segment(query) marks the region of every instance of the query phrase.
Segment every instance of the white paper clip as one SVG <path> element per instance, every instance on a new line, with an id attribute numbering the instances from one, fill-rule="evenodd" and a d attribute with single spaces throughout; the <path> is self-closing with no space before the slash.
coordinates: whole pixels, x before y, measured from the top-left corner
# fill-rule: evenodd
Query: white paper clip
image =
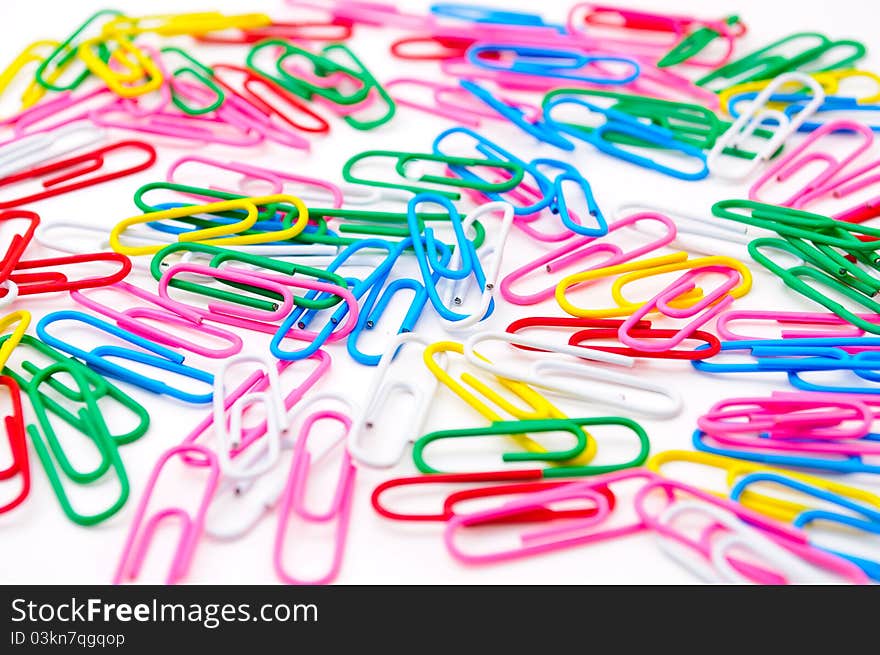
<path id="1" fill-rule="evenodd" d="M 478 219 L 494 212 L 502 212 L 500 228 L 493 243 L 484 245 L 477 254 L 482 265 L 491 258 L 491 263 L 488 269 L 484 266 L 485 283 L 481 292 L 479 304 L 465 319 L 453 321 L 437 316 L 446 330 L 455 331 L 467 329 L 483 321 L 491 303 L 496 294 L 505 246 L 514 220 L 514 209 L 511 204 L 503 201 L 494 201 L 483 204 L 468 213 L 462 224 L 466 233 Z M 469 290 L 474 287 L 471 277 L 452 281 L 447 286 L 445 302 L 447 306 L 464 304 Z M 453 253 L 449 266 L 455 269 L 460 263 L 461 253 L 457 248 Z"/>
<path id="2" fill-rule="evenodd" d="M 50 132 L 39 132 L 28 135 L 0 147 L 0 177 L 4 177 L 16 172 L 21 171 L 96 143 L 103 139 L 106 134 L 104 130 L 89 123 L 78 121 L 64 126 Z"/>
<path id="3" fill-rule="evenodd" d="M 728 129 L 716 141 L 707 158 L 707 164 L 712 175 L 732 181 L 741 181 L 750 177 L 765 163 L 771 159 L 790 136 L 820 108 L 825 99 L 825 94 L 820 84 L 811 76 L 801 73 L 794 72 L 781 74 L 775 78 L 750 102 L 746 104 L 743 111 Z M 781 110 L 772 109 L 767 106 L 772 96 L 791 83 L 800 84 L 811 96 L 810 101 L 791 117 Z M 719 160 L 726 156 L 724 152 L 727 148 L 749 150 L 745 145 L 759 129 L 773 129 L 773 135 L 764 141 L 751 160 L 741 160 L 741 166 L 722 166 Z"/>
<path id="4" fill-rule="evenodd" d="M 599 404 L 624 409 L 650 418 L 669 418 L 678 414 L 682 406 L 682 397 L 668 385 L 650 382 L 642 376 L 620 372 L 598 367 L 588 360 L 631 367 L 636 363 L 633 357 L 576 346 L 560 345 L 533 338 L 502 332 L 473 334 L 463 345 L 464 355 L 470 364 L 494 375 L 538 387 L 560 396 L 574 399 L 591 404 Z M 542 353 L 542 358 L 529 366 L 504 366 L 487 361 L 475 349 L 475 345 L 488 340 L 500 340 L 512 345 L 518 345 L 545 351 L 551 354 Z M 640 400 L 633 395 L 624 392 L 628 388 L 663 398 L 666 402 L 659 404 L 656 400 Z M 612 391 L 603 390 L 595 385 L 582 385 L 577 382 L 584 379 L 606 383 L 612 387 Z M 562 361 L 560 355 L 573 357 L 582 361 L 576 362 Z"/>
<path id="5" fill-rule="evenodd" d="M 403 457 L 409 444 L 419 436 L 432 405 L 432 400 L 439 382 L 435 376 L 429 373 L 425 375 L 426 383 L 417 384 L 413 380 L 413 368 L 401 367 L 397 375 L 391 375 L 391 366 L 400 349 L 411 343 L 420 344 L 423 348 L 432 342 L 416 333 L 402 333 L 397 336 L 381 357 L 370 385 L 371 392 L 362 411 L 357 413 L 350 429 L 348 443 L 349 454 L 360 464 L 375 468 L 387 468 L 396 465 Z M 408 417 L 392 416 L 388 426 L 378 425 L 379 415 L 387 405 L 391 396 L 396 393 L 408 396 L 411 400 Z M 395 434 L 395 440 L 387 449 L 367 445 L 365 437 L 369 434 L 375 437 L 380 434 L 384 440 L 387 434 Z M 445 366 L 445 356 L 441 366 Z"/>

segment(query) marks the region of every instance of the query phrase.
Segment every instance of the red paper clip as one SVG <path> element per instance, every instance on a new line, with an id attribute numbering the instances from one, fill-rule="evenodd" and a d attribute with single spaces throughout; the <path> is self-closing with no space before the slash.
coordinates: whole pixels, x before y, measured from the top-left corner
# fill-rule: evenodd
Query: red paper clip
<path id="1" fill-rule="evenodd" d="M 392 55 L 400 59 L 418 61 L 437 61 L 449 59 L 460 59 L 464 57 L 468 48 L 476 42 L 476 38 L 468 37 L 463 37 L 432 35 L 402 37 L 391 43 L 390 50 Z M 417 46 L 427 46 L 422 48 Z M 412 48 L 407 46 L 416 46 Z"/>
<path id="2" fill-rule="evenodd" d="M 149 168 L 156 160 L 156 150 L 150 145 L 140 141 L 129 140 L 116 143 L 73 157 L 0 178 L 0 187 L 10 186 L 20 182 L 37 179 L 52 173 L 58 174 L 41 180 L 45 190 L 15 199 L 0 202 L 0 209 L 6 209 L 52 197 L 129 175 Z M 147 154 L 147 160 L 132 166 L 92 177 L 75 181 L 65 185 L 63 183 L 102 169 L 107 153 L 123 150 L 127 148 L 141 150 Z"/>
<path id="3" fill-rule="evenodd" d="M 371 502 L 376 512 L 382 516 L 393 520 L 406 521 L 441 522 L 456 516 L 455 505 L 472 499 L 499 496 L 529 493 L 545 490 L 569 483 L 571 481 L 544 481 L 541 469 L 532 470 L 484 472 L 426 475 L 392 479 L 378 485 L 371 496 Z M 400 513 L 389 509 L 380 502 L 382 494 L 391 489 L 415 485 L 463 483 L 470 484 L 484 482 L 510 482 L 511 484 L 492 485 L 459 490 L 452 493 L 444 499 L 443 510 L 439 513 L 427 514 Z M 543 521 L 566 518 L 585 518 L 596 514 L 596 508 L 590 508 L 554 510 L 547 508 L 539 508 L 502 519 L 497 523 L 517 523 Z M 615 497 L 609 488 L 601 487 L 596 490 L 607 498 L 610 508 L 614 507 Z"/>
<path id="4" fill-rule="evenodd" d="M 77 290 L 111 285 L 124 279 L 132 269 L 131 261 L 123 254 L 111 252 L 102 252 L 20 261 L 9 278 L 18 286 L 18 294 L 21 296 Z M 71 280 L 56 268 L 61 266 L 92 262 L 117 262 L 120 266 L 119 270 L 106 277 L 90 277 L 77 280 Z M 37 268 L 47 268 L 46 272 L 23 273 Z"/>
<path id="5" fill-rule="evenodd" d="M 9 480 L 16 476 L 21 475 L 21 491 L 13 500 L 0 507 L 0 514 L 10 511 L 22 503 L 29 494 L 30 486 L 30 473 L 24 421 L 19 387 L 12 378 L 5 376 L 0 376 L 0 386 L 4 386 L 8 389 L 12 405 L 12 413 L 4 417 L 8 441 L 12 459 L 11 463 L 7 468 L 0 470 L 0 481 Z"/>
<path id="6" fill-rule="evenodd" d="M 326 42 L 338 42 L 347 40 L 352 36 L 353 27 L 351 22 L 340 18 L 334 18 L 327 21 L 273 22 L 269 25 L 245 30 L 239 30 L 229 33 L 212 33 L 202 34 L 195 37 L 200 42 L 216 44 L 252 44 L 263 40 L 277 38 L 293 41 Z"/>
<path id="7" fill-rule="evenodd" d="M 0 283 L 6 281 L 12 274 L 30 242 L 40 221 L 39 215 L 34 212 L 23 210 L 0 211 L 0 222 L 19 220 L 29 220 L 29 225 L 23 234 L 14 234 L 0 262 Z"/>
<path id="8" fill-rule="evenodd" d="M 212 68 L 216 82 L 229 92 L 237 96 L 257 109 L 267 116 L 276 116 L 281 120 L 298 130 L 313 133 L 325 133 L 329 131 L 330 125 L 323 117 L 316 113 L 296 96 L 274 81 L 258 74 L 248 68 L 232 64 L 216 64 Z M 297 122 L 288 114 L 284 112 L 277 106 L 270 105 L 254 88 L 261 84 L 271 93 L 275 95 L 299 112 L 314 120 L 317 126 L 304 125 Z M 225 80 L 218 75 L 218 71 L 224 71 L 238 73 L 244 76 L 240 89 L 234 88 L 229 80 Z"/>
<path id="9" fill-rule="evenodd" d="M 568 345 L 581 346 L 586 341 L 598 339 L 617 339 L 617 331 L 624 321 L 613 319 L 539 317 L 532 317 L 515 320 L 505 329 L 509 334 L 516 334 L 526 329 L 569 328 L 579 328 L 568 340 Z M 717 354 L 721 347 L 719 339 L 711 333 L 697 330 L 693 333 L 689 339 L 704 341 L 707 347 L 699 350 L 672 350 L 657 352 L 651 352 L 624 346 L 604 345 L 588 345 L 592 349 L 634 357 L 682 360 L 693 360 L 709 358 Z M 641 338 L 669 338 L 675 334 L 677 330 L 653 328 L 649 320 L 641 320 L 636 323 L 630 333 Z M 524 350 L 537 350 L 530 347 L 513 344 L 517 348 Z"/>

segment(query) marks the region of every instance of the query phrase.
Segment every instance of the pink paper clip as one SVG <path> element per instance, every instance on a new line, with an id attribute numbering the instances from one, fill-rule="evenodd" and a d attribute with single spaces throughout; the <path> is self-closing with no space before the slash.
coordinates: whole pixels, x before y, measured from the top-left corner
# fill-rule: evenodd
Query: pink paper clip
<path id="1" fill-rule="evenodd" d="M 232 267 L 215 268 L 198 264 L 178 263 L 165 270 L 159 282 L 158 291 L 160 296 L 172 302 L 172 307 L 179 303 L 197 312 L 206 320 L 244 329 L 274 335 L 279 331 L 279 325 L 271 322 L 286 318 L 290 311 L 283 312 L 281 308 L 261 314 L 265 310 L 237 308 L 233 305 L 212 303 L 205 308 L 189 306 L 172 299 L 169 294 L 169 286 L 172 278 L 179 273 L 187 272 L 236 281 L 273 290 L 281 289 L 281 295 L 283 299 L 293 298 L 288 288 L 300 288 L 340 296 L 349 308 L 345 321 L 326 336 L 326 342 L 331 343 L 344 338 L 353 330 L 357 322 L 359 310 L 357 301 L 350 290 L 333 284 L 315 281 L 308 279 Z M 320 336 L 318 332 L 292 327 L 283 338 L 312 342 Z"/>
<path id="2" fill-rule="evenodd" d="M 290 147 L 309 151 L 312 144 L 300 134 L 292 129 L 293 125 L 290 121 L 285 120 L 283 125 L 273 119 L 273 115 L 281 115 L 276 112 L 268 113 L 238 93 L 229 93 L 223 103 L 215 112 L 219 119 L 243 131 L 253 130 L 261 135 L 265 139 Z"/>
<path id="3" fill-rule="evenodd" d="M 7 209 L 49 198 L 117 179 L 148 169 L 156 162 L 156 151 L 151 145 L 138 141 L 120 141 L 73 157 L 43 165 L 0 178 L 0 188 L 38 181 L 42 190 L 0 202 L 0 209 Z M 136 150 L 146 155 L 142 161 L 107 172 L 101 172 L 110 156 L 126 150 Z M 98 174 L 89 176 L 92 172 Z"/>
<path id="4" fill-rule="evenodd" d="M 871 128 L 861 123 L 847 120 L 836 120 L 824 124 L 809 134 L 796 148 L 777 159 L 753 184 L 749 191 L 749 198 L 756 201 L 798 208 L 804 207 L 812 198 L 823 194 L 822 190 L 863 153 L 870 149 L 874 141 L 874 134 Z M 817 162 L 825 163 L 825 167 L 809 181 L 798 188 L 784 200 L 770 200 L 760 197 L 770 182 L 782 184 L 808 166 Z M 844 157 L 838 157 L 815 147 L 818 141 L 838 132 L 853 133 L 860 137 L 859 141 Z"/>
<path id="5" fill-rule="evenodd" d="M 266 320 L 271 321 L 282 320 L 292 311 L 294 304 L 294 297 L 290 290 L 289 286 L 270 279 L 266 276 L 256 274 L 251 271 L 234 267 L 213 267 L 195 263 L 181 262 L 167 268 L 163 273 L 159 281 L 158 291 L 166 306 L 176 312 L 187 311 L 204 319 L 215 319 L 220 316 L 238 319 L 257 321 Z M 232 303 L 208 302 L 205 308 L 195 308 L 187 306 L 169 296 L 169 287 L 175 276 L 182 273 L 193 273 L 203 276 L 258 287 L 280 296 L 280 302 L 274 301 L 274 309 L 265 310 L 257 308 L 250 308 Z"/>
<path id="6" fill-rule="evenodd" d="M 611 513 L 607 497 L 598 490 L 615 483 L 637 480 L 643 483 L 659 479 L 657 475 L 645 468 L 636 468 L 592 477 L 587 480 L 574 482 L 544 491 L 525 494 L 496 508 L 452 516 L 446 523 L 444 539 L 447 549 L 456 559 L 468 564 L 490 564 L 527 557 L 566 548 L 604 541 L 642 532 L 646 529 L 646 524 L 640 519 L 601 530 L 594 530 L 597 526 L 616 513 L 624 503 L 618 501 Z M 520 547 L 476 554 L 464 551 L 456 542 L 456 535 L 464 528 L 488 525 L 497 527 L 499 521 L 517 525 L 509 519 L 518 515 L 539 514 L 551 508 L 552 503 L 570 501 L 574 499 L 586 500 L 598 510 L 595 516 L 567 521 L 556 527 L 519 534 Z M 619 499 L 621 495 L 614 490 L 614 496 Z"/>
<path id="7" fill-rule="evenodd" d="M 697 422 L 699 429 L 714 434 L 763 433 L 772 438 L 854 439 L 861 438 L 871 431 L 876 411 L 857 397 L 846 394 L 833 394 L 809 392 L 778 392 L 768 397 L 733 398 L 720 401 L 711 407 Z"/>
<path id="8" fill-rule="evenodd" d="M 294 447 L 293 461 L 287 483 L 281 498 L 273 551 L 274 568 L 280 580 L 286 584 L 328 584 L 337 577 L 342 564 L 350 519 L 356 470 L 345 446 L 347 434 L 351 427 L 351 416 L 338 411 L 325 409 L 309 413 L 304 420 Z M 331 563 L 323 575 L 308 579 L 290 574 L 284 560 L 286 536 L 293 517 L 304 523 L 321 524 L 336 523 Z M 328 421 L 340 424 L 345 430 L 319 458 L 323 459 L 333 449 L 342 450 L 340 469 L 335 492 L 327 509 L 319 512 L 308 508 L 306 499 L 314 456 L 309 447 L 316 435 L 315 425 L 321 421 Z M 349 404 L 343 397 L 329 395 L 345 404 Z M 311 405 L 322 396 L 312 398 Z"/>
<path id="9" fill-rule="evenodd" d="M 846 198 L 880 183 L 880 159 L 875 159 L 845 174 L 840 174 L 821 187 L 814 190 L 804 197 L 800 203 L 802 207 L 806 205 L 829 197 L 838 200 Z M 860 223 L 880 215 L 880 194 L 851 207 L 838 211 L 831 216 L 836 219 L 854 223 Z"/>
<path id="10" fill-rule="evenodd" d="M 285 2 L 298 8 L 302 7 L 320 9 L 330 12 L 333 17 L 350 21 L 356 24 L 362 24 L 385 28 L 390 27 L 405 29 L 419 29 L 432 26 L 435 22 L 434 17 L 430 15 L 405 13 L 393 4 L 355 0 L 347 0 L 343 2 L 335 2 L 330 5 L 308 1 L 299 1 L 285 0 Z"/>
<path id="11" fill-rule="evenodd" d="M 631 261 L 665 246 L 672 242 L 676 236 L 675 224 L 667 217 L 657 213 L 647 212 L 634 214 L 609 224 L 608 234 L 643 221 L 659 222 L 665 229 L 665 233 L 649 243 L 625 252 L 617 245 L 606 241 L 607 235 L 603 237 L 579 237 L 511 272 L 501 281 L 500 288 L 502 296 L 509 302 L 518 305 L 530 305 L 553 298 L 556 288 L 556 283 L 540 291 L 529 293 L 517 292 L 512 289 L 513 284 L 525 277 L 542 269 L 547 273 L 557 272 L 576 263 L 582 264 L 583 260 L 599 255 L 604 257 L 594 265 L 581 270 L 587 270 L 616 265 Z"/>
<path id="12" fill-rule="evenodd" d="M 345 198 L 340 187 L 328 181 L 309 177 L 237 162 L 222 162 L 195 155 L 187 155 L 177 160 L 168 170 L 166 180 L 173 183 L 188 184 L 175 178 L 178 169 L 187 164 L 200 164 L 207 168 L 211 179 L 216 179 L 216 171 L 228 171 L 241 174 L 237 187 L 223 186 L 209 183 L 207 188 L 232 193 L 244 193 L 251 196 L 247 186 L 260 182 L 270 185 L 265 193 L 261 190 L 259 195 L 271 195 L 285 193 L 285 183 L 316 188 L 325 190 L 331 195 L 333 208 L 341 208 Z M 199 186 L 197 183 L 190 186 Z"/>
<path id="13" fill-rule="evenodd" d="M 751 280 L 743 275 L 741 271 L 722 265 L 710 265 L 689 270 L 651 299 L 644 303 L 625 319 L 618 330 L 618 339 L 624 344 L 632 348 L 652 352 L 660 352 L 672 349 L 679 345 L 716 316 L 730 306 L 735 298 L 731 293 L 735 288 L 751 287 Z M 658 311 L 664 316 L 681 319 L 692 318 L 691 322 L 682 328 L 673 336 L 663 339 L 650 338 L 642 339 L 632 336 L 629 332 L 633 329 L 653 311 Z M 725 276 L 725 280 L 710 292 L 704 292 L 699 300 L 683 308 L 674 307 L 669 304 L 697 288 L 695 280 L 700 276 L 709 273 L 718 273 Z"/>
<path id="14" fill-rule="evenodd" d="M 331 357 L 326 351 L 320 350 L 301 361 L 310 361 L 317 364 L 303 380 L 288 390 L 282 399 L 285 410 L 289 412 L 324 376 L 331 366 Z M 269 385 L 269 377 L 263 371 L 255 370 L 236 387 L 225 394 L 223 406 L 225 411 L 229 410 L 234 403 L 247 394 L 265 391 Z M 231 449 L 230 453 L 233 458 L 265 435 L 267 428 L 267 422 L 264 417 L 252 425 L 242 427 L 240 444 Z M 197 444 L 214 426 L 214 414 L 210 413 L 182 440 L 181 445 Z M 299 373 L 300 366 L 294 361 L 278 360 L 276 365 L 281 387 L 285 385 L 284 381 L 285 374 Z"/>
<path id="15" fill-rule="evenodd" d="M 813 338 L 856 337 L 864 335 L 865 331 L 854 326 L 832 313 L 812 312 L 787 312 L 748 310 L 729 310 L 719 315 L 716 322 L 716 330 L 721 338 L 731 341 L 744 340 Z M 732 331 L 729 324 L 735 321 L 744 321 L 757 324 L 767 323 L 779 325 L 783 328 L 778 338 L 774 335 L 755 336 L 743 335 Z M 880 324 L 880 314 L 858 314 L 862 319 Z M 785 329 L 789 326 L 827 326 L 827 328 L 813 330 Z"/>
<path id="16" fill-rule="evenodd" d="M 784 584 L 789 582 L 787 573 L 796 573 L 802 576 L 810 575 L 805 566 L 797 566 L 790 556 L 802 560 L 805 564 L 824 569 L 852 583 L 865 585 L 869 579 L 856 565 L 835 555 L 811 546 L 805 533 L 788 525 L 774 521 L 733 501 L 676 481 L 659 478 L 649 482 L 638 491 L 634 500 L 636 510 L 646 526 L 662 537 L 713 564 L 725 577 L 727 582 L 754 582 L 766 584 Z M 709 523 L 697 539 L 672 526 L 668 512 L 677 503 L 691 501 L 711 507 Z M 770 554 L 768 564 L 782 565 L 782 573 L 742 559 L 737 548 L 736 557 L 732 551 L 734 546 L 742 546 L 760 559 L 762 554 Z M 665 512 L 658 513 L 648 510 L 647 498 L 652 495 L 666 499 Z M 740 524 L 759 530 L 763 539 L 749 540 Z M 772 555 L 768 551 L 767 540 L 783 550 L 772 549 Z M 729 514 L 732 520 L 718 519 Z M 754 544 L 761 544 L 763 548 L 755 548 Z M 804 583 L 810 579 L 795 580 Z"/>
<path id="17" fill-rule="evenodd" d="M 31 107 L 13 117 L 0 121 L 0 125 L 8 125 L 12 130 L 12 138 L 3 141 L 0 145 L 5 145 L 25 136 L 41 133 L 48 133 L 78 121 L 87 120 L 95 109 L 117 104 L 118 96 L 104 86 L 81 94 L 74 94 L 68 91 L 63 92 L 52 98 Z"/>
<path id="18" fill-rule="evenodd" d="M 155 111 L 141 115 L 134 115 L 127 111 L 122 103 L 113 104 L 90 112 L 90 118 L 98 125 L 109 128 L 113 128 L 169 137 L 175 139 L 241 147 L 250 147 L 265 140 L 265 135 L 250 125 L 244 125 L 244 119 L 239 123 L 234 124 L 214 116 L 189 116 L 164 110 Z"/>
<path id="19" fill-rule="evenodd" d="M 218 483 L 220 470 L 216 454 L 199 445 L 173 446 L 161 456 L 153 469 L 133 519 L 112 583 L 117 585 L 137 578 L 144 562 L 150 544 L 160 524 L 168 519 L 177 518 L 181 525 L 181 533 L 164 584 L 175 584 L 183 579 L 190 568 L 196 548 L 203 532 L 205 516 Z M 189 469 L 207 468 L 208 474 L 198 507 L 194 515 L 180 507 L 170 507 L 157 511 L 144 523 L 145 514 L 159 477 L 165 466 L 171 459 L 180 457 Z"/>
<path id="20" fill-rule="evenodd" d="M 211 358 L 224 358 L 233 356 L 241 351 L 243 343 L 239 336 L 221 328 L 204 324 L 200 315 L 196 312 L 189 310 L 177 303 L 171 303 L 161 297 L 133 285 L 125 281 L 121 281 L 88 294 L 81 291 L 71 291 L 71 298 L 81 305 L 114 320 L 119 327 L 140 336 L 162 344 Z M 159 308 L 138 306 L 120 310 L 111 305 L 99 303 L 89 296 L 98 293 L 110 291 L 145 301 Z M 226 343 L 222 346 L 213 347 L 195 342 L 161 328 L 162 325 L 175 326 L 185 332 L 199 333 Z"/>
<path id="21" fill-rule="evenodd" d="M 481 119 L 496 120 L 506 120 L 501 115 L 487 108 L 481 103 L 475 101 L 472 95 L 459 86 L 415 78 L 396 78 L 385 83 L 385 88 L 399 105 L 409 107 L 427 113 L 447 118 L 463 125 L 475 128 L 481 126 Z M 540 117 L 540 109 L 534 105 L 499 96 L 499 100 L 523 110 L 525 119 L 531 121 Z M 419 102 L 405 98 L 395 90 L 402 87 L 414 87 L 431 91 L 431 99 L 426 102 Z"/>

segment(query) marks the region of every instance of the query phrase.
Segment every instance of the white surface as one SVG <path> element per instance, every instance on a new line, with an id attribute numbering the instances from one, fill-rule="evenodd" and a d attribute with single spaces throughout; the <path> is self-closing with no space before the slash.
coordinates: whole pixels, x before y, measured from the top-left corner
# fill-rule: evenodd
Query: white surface
<path id="1" fill-rule="evenodd" d="M 692 583 L 698 580 L 663 554 L 648 534 L 498 566 L 466 567 L 453 560 L 442 545 L 441 525 L 392 523 L 374 514 L 368 499 L 373 488 L 382 480 L 415 472 L 408 457 L 395 470 L 358 470 L 352 525 L 339 583 Z M 105 583 L 110 580 L 137 501 L 158 454 L 181 439 L 210 409 L 187 406 L 124 386 L 152 412 L 153 425 L 146 438 L 120 449 L 134 490 L 127 505 L 115 518 L 96 528 L 79 528 L 64 518 L 38 462 L 33 458 L 33 489 L 24 506 L 0 518 L 0 583 Z M 867 0 L 806 0 L 796 3 L 749 0 L 708 4 L 697 0 L 626 0 L 629 5 L 716 17 L 736 12 L 749 24 L 749 34 L 738 50 L 742 53 L 796 30 L 818 30 L 837 38 L 856 38 L 876 47 L 877 4 Z M 697 183 L 681 182 L 609 159 L 581 145 L 572 157 L 547 146 L 539 147 L 513 128 L 490 126 L 484 131 L 519 153 L 537 152 L 575 162 L 590 181 L 599 202 L 609 219 L 615 207 L 625 202 L 645 202 L 705 214 L 714 200 L 744 196 L 745 187 L 709 180 Z M 216 147 L 198 147 L 200 155 L 242 160 L 338 181 L 340 168 L 349 155 L 370 148 L 428 149 L 435 134 L 453 124 L 400 107 L 398 118 L 378 131 L 360 133 L 335 120 L 331 137 L 315 139 L 311 155 L 268 145 L 242 152 Z M 131 14 L 177 12 L 210 8 L 232 12 L 264 11 L 282 20 L 291 13 L 280 1 L 206 0 L 129 1 L 80 0 L 76 2 L 30 0 L 3 3 L 0 60 L 4 64 L 34 39 L 60 37 L 91 12 L 109 5 Z M 680 389 L 686 396 L 685 410 L 675 420 L 643 420 L 655 452 L 672 448 L 688 448 L 696 416 L 721 397 L 763 393 L 787 387 L 781 378 L 727 379 L 698 374 L 687 363 L 641 362 L 636 369 L 647 377 Z M 275 515 L 266 518 L 246 538 L 232 544 L 202 540 L 187 581 L 193 583 L 273 583 L 271 554 Z M 190 149 L 161 146 L 159 165 L 134 177 L 33 205 L 46 222 L 70 218 L 108 227 L 135 212 L 130 194 L 141 184 L 162 178 L 168 165 Z M 382 81 L 409 71 L 435 77 L 432 64 L 410 66 L 391 60 L 386 50 L 395 33 L 361 28 L 351 45 Z M 352 363 L 342 345 L 334 345 L 332 375 L 319 389 L 345 392 L 361 403 L 374 370 Z M 812 309 L 755 267 L 755 291 L 736 305 L 740 308 Z M 483 424 L 484 420 L 443 389 L 427 422 L 427 430 Z M 542 314 L 563 315 L 555 303 L 519 308 L 500 302 L 490 322 L 491 329 L 503 329 L 512 318 Z M 545 251 L 514 230 L 501 274 Z M 74 306 L 65 296 L 18 300 L 13 307 L 32 310 L 36 322 L 45 312 Z M 163 536 L 141 580 L 158 582 L 168 557 L 169 534 Z M 202 48 L 195 51 L 207 62 L 242 61 L 244 50 L 233 46 L 230 50 Z M 573 416 L 613 413 L 603 409 L 560 401 L 559 405 Z M 428 308 L 418 329 L 441 338 L 442 331 Z M 539 8 L 555 8 L 547 19 L 563 19 L 564 3 L 546 3 Z M 248 349 L 259 353 L 269 340 L 247 337 Z M 534 3 L 511 0 L 492 4 L 536 9 Z M 876 51 L 860 65 L 868 69 L 880 69 Z M 423 9 L 428 2 L 399 2 L 404 8 Z M 120 138 L 142 138 L 120 133 Z"/>

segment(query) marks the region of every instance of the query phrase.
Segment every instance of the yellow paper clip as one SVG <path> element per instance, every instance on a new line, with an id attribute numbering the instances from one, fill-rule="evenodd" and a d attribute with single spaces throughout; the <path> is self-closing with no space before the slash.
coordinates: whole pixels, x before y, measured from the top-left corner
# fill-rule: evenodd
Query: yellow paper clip
<path id="1" fill-rule="evenodd" d="M 442 353 L 457 353 L 464 356 L 463 344 L 451 341 L 442 341 L 428 345 L 424 351 L 424 361 L 427 367 L 438 380 L 489 421 L 494 422 L 507 420 L 466 387 L 469 386 L 491 403 L 518 420 L 557 418 L 569 418 L 542 395 L 527 384 L 495 376 L 498 382 L 520 400 L 526 403 L 527 408 L 519 407 L 471 373 L 464 372 L 458 381 L 436 360 L 435 355 Z M 587 446 L 577 458 L 559 464 L 565 465 L 571 463 L 586 464 L 595 457 L 597 449 L 596 440 L 585 430 L 587 437 Z M 530 452 L 547 452 L 545 447 L 524 435 L 513 435 L 511 438 L 524 449 Z"/>
<path id="2" fill-rule="evenodd" d="M 149 15 L 138 17 L 121 16 L 105 24 L 102 30 L 106 36 L 119 34 L 134 35 L 149 32 L 163 36 L 194 35 L 230 29 L 250 29 L 272 25 L 269 15 L 259 13 L 228 15 L 217 12 L 198 12 L 179 14 Z"/>
<path id="3" fill-rule="evenodd" d="M 78 56 L 92 73 L 104 81 L 108 88 L 121 97 L 131 98 L 149 93 L 160 88 L 163 82 L 162 71 L 152 58 L 127 38 L 106 39 L 105 37 L 97 37 L 83 42 L 78 49 Z M 103 43 L 108 46 L 112 43 L 116 46 L 113 50 L 110 58 L 106 63 L 97 53 L 95 47 Z M 116 70 L 111 66 L 113 62 L 119 64 L 123 70 Z"/>
<path id="4" fill-rule="evenodd" d="M 288 240 L 296 237 L 305 229 L 309 215 L 308 210 L 303 201 L 296 197 L 284 194 L 270 195 L 272 196 L 239 198 L 200 205 L 192 205 L 172 208 L 140 215 L 123 220 L 112 228 L 109 238 L 109 244 L 114 251 L 131 256 L 148 255 L 154 254 L 167 245 L 165 242 L 142 246 L 131 246 L 123 244 L 120 238 L 128 228 L 135 225 L 165 220 L 172 220 L 202 214 L 208 214 L 238 210 L 245 212 L 245 216 L 236 222 L 182 233 L 178 237 L 179 242 L 197 242 L 209 245 L 230 246 L 249 245 Z M 250 230 L 257 222 L 260 206 L 276 204 L 292 205 L 297 210 L 297 218 L 289 228 L 270 231 L 258 231 L 248 234 L 238 234 Z"/>
<path id="5" fill-rule="evenodd" d="M 5 339 L 0 346 L 0 370 L 4 367 L 12 352 L 20 342 L 26 331 L 31 319 L 31 315 L 28 311 L 22 310 L 18 310 L 0 318 L 0 337 L 7 328 L 17 321 L 18 323 L 8 338 Z"/>

